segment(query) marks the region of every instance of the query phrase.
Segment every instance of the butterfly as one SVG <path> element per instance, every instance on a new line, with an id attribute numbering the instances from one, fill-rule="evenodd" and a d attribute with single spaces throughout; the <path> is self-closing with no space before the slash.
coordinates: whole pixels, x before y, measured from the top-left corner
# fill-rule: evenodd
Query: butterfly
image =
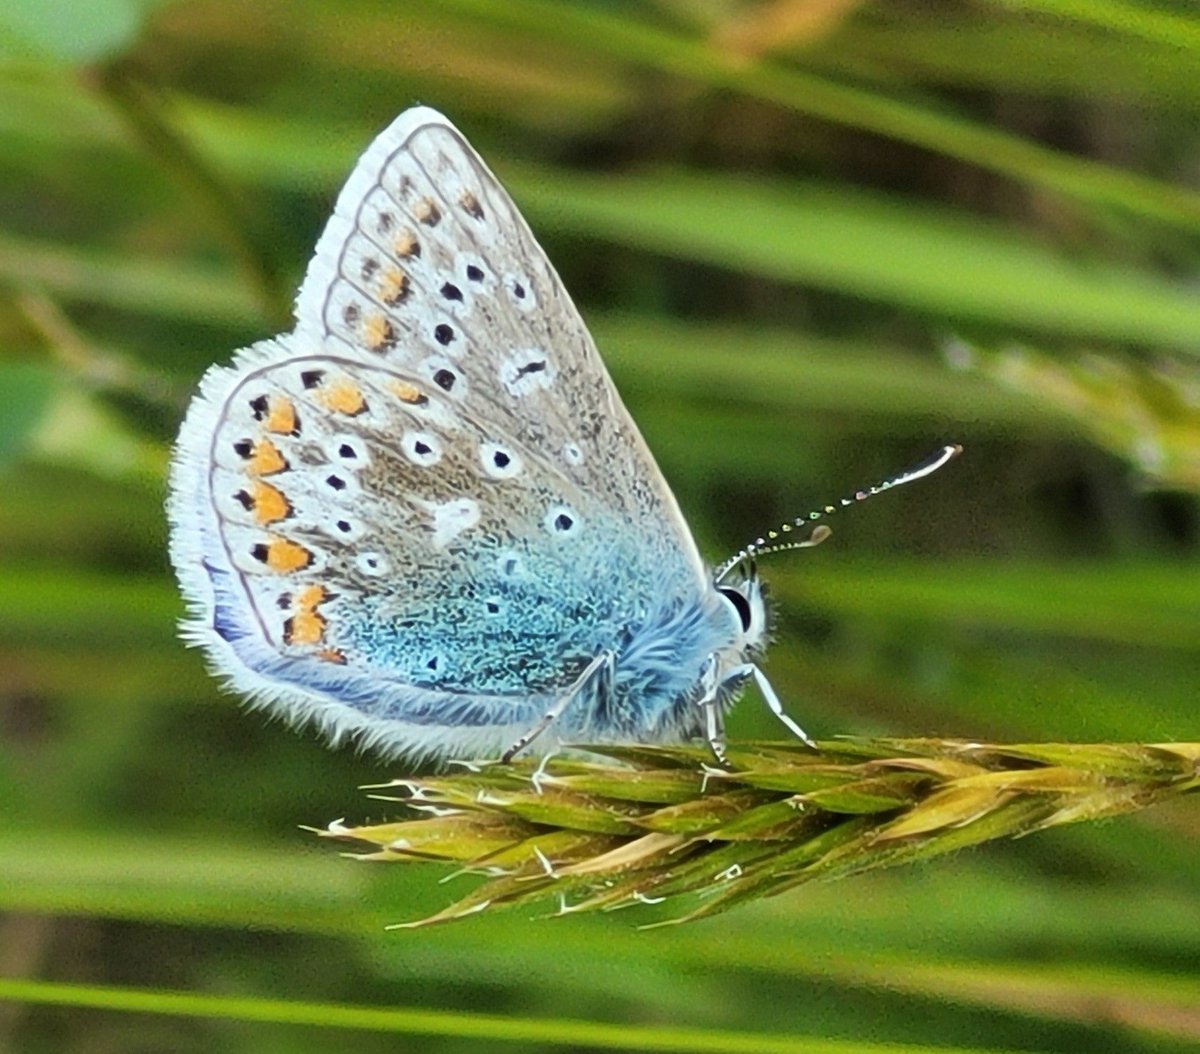
<path id="1" fill-rule="evenodd" d="M 365 151 L 341 192 L 297 295 L 295 329 L 247 348 L 206 373 L 180 430 L 169 479 L 170 555 L 189 610 L 181 634 L 204 651 L 214 672 L 258 706 L 394 756 L 427 759 L 545 753 L 568 743 L 667 743 L 702 735 L 723 760 L 723 716 L 744 686 L 753 681 L 778 719 L 804 740 L 759 666 L 768 632 L 768 610 L 753 558 L 778 538 L 760 539 L 714 571 L 706 567 L 671 491 L 627 411 L 570 296 L 508 194 L 460 132 L 438 112 L 420 106 L 403 112 Z M 958 450 L 947 446 L 934 460 L 870 492 L 931 472 Z"/>

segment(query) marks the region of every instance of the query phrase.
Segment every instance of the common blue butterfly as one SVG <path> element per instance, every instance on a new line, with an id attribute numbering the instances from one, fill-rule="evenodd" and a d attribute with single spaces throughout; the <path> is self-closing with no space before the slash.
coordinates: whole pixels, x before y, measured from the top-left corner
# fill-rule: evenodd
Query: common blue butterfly
<path id="1" fill-rule="evenodd" d="M 573 303 L 509 196 L 456 128 L 431 108 L 403 112 L 366 150 L 341 193 L 299 290 L 294 331 L 255 344 L 207 372 L 180 431 L 170 478 L 171 556 L 189 608 L 183 636 L 204 649 L 215 672 L 257 705 L 394 755 L 439 758 L 551 751 L 561 743 L 673 742 L 702 733 L 721 759 L 723 714 L 751 679 L 786 726 L 803 738 L 756 663 L 766 643 L 767 612 L 752 556 L 776 545 L 772 534 L 712 572 L 702 561 L 676 501 L 624 406 Z M 958 450 L 949 446 L 924 465 L 867 493 L 930 473 Z"/>

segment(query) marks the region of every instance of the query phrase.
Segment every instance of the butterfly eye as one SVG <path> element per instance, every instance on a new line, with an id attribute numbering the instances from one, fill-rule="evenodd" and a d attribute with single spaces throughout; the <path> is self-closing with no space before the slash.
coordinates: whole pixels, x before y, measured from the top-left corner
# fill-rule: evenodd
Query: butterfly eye
<path id="1" fill-rule="evenodd" d="M 753 617 L 750 602 L 740 591 L 730 588 L 719 588 L 718 592 L 731 604 L 738 616 L 743 634 L 749 632 L 751 628 Z"/>

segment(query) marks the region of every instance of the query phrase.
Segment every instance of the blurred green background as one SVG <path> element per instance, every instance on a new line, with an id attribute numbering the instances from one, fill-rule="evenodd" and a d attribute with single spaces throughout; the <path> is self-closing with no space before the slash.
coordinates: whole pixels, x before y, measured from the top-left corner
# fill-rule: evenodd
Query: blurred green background
<path id="1" fill-rule="evenodd" d="M 837 518 L 832 542 L 764 564 L 780 610 L 768 670 L 791 710 L 811 732 L 1079 740 L 1195 740 L 1200 644 L 1200 297 L 1200 20 L 1188 2 L 855 3 L 851 0 L 502 2 L 7 0 L 0 19 L 0 998 L 0 1049 L 23 1052 L 205 1052 L 575 1050 L 867 1051 L 875 1042 L 946 1051 L 1179 1052 L 1200 1045 L 1200 884 L 1195 803 L 981 849 L 935 865 L 814 887 L 692 927 L 638 932 L 655 912 L 541 921 L 520 910 L 430 931 L 383 932 L 383 925 L 437 910 L 470 882 L 427 867 L 379 867 L 346 861 L 298 827 L 391 815 L 358 788 L 403 773 L 242 711 L 174 637 L 181 606 L 167 568 L 162 500 L 169 441 L 204 367 L 289 324 L 291 298 L 340 183 L 374 133 L 416 100 L 438 107 L 460 126 L 514 194 L 573 294 L 709 558 L 716 561 L 765 528 L 881 478 L 948 440 L 967 454 L 943 474 Z M 731 721 L 733 735 L 777 735 L 778 727 L 748 698 Z M 147 989 L 187 993 L 198 1001 L 128 1010 Z M 313 1004 L 395 1008 L 395 1017 L 369 1021 Z"/>

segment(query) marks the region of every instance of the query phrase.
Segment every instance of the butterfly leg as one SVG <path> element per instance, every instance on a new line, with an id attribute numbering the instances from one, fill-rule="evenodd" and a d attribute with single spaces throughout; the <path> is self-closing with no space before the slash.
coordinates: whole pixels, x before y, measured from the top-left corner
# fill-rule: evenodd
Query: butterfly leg
<path id="1" fill-rule="evenodd" d="M 807 746 L 813 749 L 818 749 L 815 743 L 801 727 L 786 713 L 778 696 L 760 668 L 754 664 L 748 663 L 730 670 L 729 677 L 739 677 L 752 676 L 770 711 L 799 739 Z"/>
<path id="2" fill-rule="evenodd" d="M 723 717 L 719 709 L 716 696 L 701 702 L 704 711 L 705 725 L 705 737 L 711 752 L 719 765 L 728 769 L 729 763 L 725 750 L 725 741 L 723 723 Z"/>
<path id="3" fill-rule="evenodd" d="M 697 704 L 703 709 L 705 739 L 714 758 L 720 766 L 727 768 L 729 764 L 725 749 L 724 727 L 723 716 L 719 707 L 717 672 L 718 667 L 716 657 L 710 655 L 701 671 L 700 680 L 700 697 Z"/>
<path id="4" fill-rule="evenodd" d="M 583 671 L 572 685 L 553 703 L 540 720 L 505 751 L 501 758 L 502 762 L 508 763 L 551 725 L 594 678 L 601 678 L 601 688 L 611 684 L 614 671 L 615 652 L 607 650 L 597 655 Z"/>

